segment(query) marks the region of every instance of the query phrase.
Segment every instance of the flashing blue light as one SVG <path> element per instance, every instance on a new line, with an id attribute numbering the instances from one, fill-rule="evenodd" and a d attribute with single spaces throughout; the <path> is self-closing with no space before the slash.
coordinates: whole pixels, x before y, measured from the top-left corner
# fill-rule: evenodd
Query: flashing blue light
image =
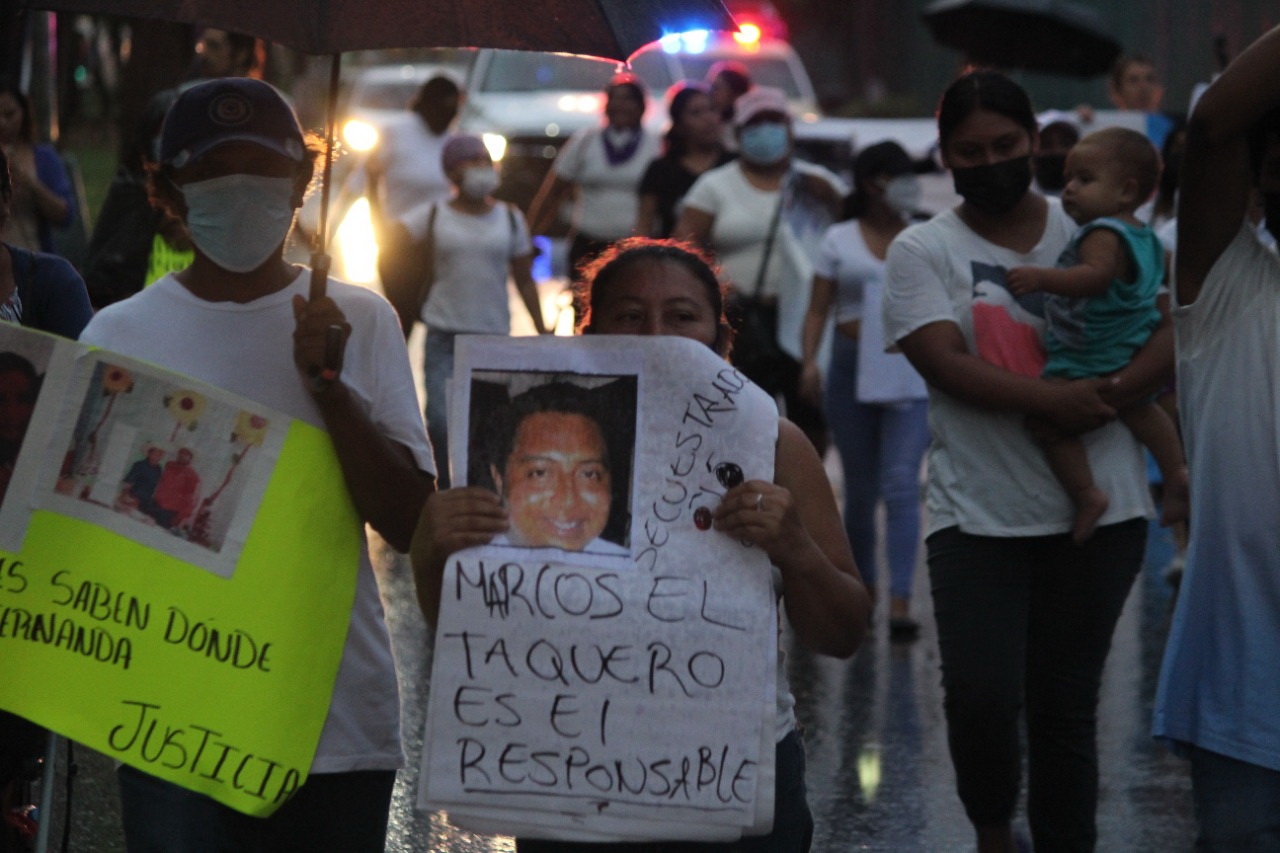
<path id="1" fill-rule="evenodd" d="M 684 47 L 685 52 L 692 53 L 700 53 L 706 50 L 711 33 L 707 30 L 695 30 L 683 33 L 681 37 Z"/>
<path id="2" fill-rule="evenodd" d="M 663 36 L 659 41 L 662 50 L 667 53 L 690 53 L 694 54 L 704 52 L 707 48 L 712 36 L 711 31 L 704 29 L 698 29 L 675 33 L 669 33 Z"/>

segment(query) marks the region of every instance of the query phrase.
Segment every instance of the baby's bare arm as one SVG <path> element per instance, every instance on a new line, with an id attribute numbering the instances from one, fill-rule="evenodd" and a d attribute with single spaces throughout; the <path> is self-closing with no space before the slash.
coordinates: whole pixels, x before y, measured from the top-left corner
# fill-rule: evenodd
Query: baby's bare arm
<path id="1" fill-rule="evenodd" d="M 1010 291 L 1019 296 L 1034 292 L 1043 292 L 1070 297 L 1098 296 L 1104 294 L 1113 279 L 1127 280 L 1130 274 L 1130 261 L 1120 236 L 1108 228 L 1098 228 L 1088 233 L 1079 244 L 1080 258 L 1078 264 L 1065 268 L 1019 267 L 1008 271 L 1007 280 Z"/>

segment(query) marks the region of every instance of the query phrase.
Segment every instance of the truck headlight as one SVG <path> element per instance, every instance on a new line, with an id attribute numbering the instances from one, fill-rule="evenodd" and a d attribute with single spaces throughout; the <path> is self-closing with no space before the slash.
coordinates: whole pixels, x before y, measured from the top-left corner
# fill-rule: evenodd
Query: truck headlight
<path id="1" fill-rule="evenodd" d="M 507 146 L 507 141 L 505 137 L 496 133 L 487 132 L 482 134 L 481 138 L 489 153 L 492 160 L 497 163 L 503 160 Z"/>
<path id="2" fill-rule="evenodd" d="M 350 119 L 343 125 L 342 136 L 348 147 L 357 152 L 365 152 L 371 150 L 377 145 L 379 137 L 378 130 L 371 124 L 359 119 Z"/>

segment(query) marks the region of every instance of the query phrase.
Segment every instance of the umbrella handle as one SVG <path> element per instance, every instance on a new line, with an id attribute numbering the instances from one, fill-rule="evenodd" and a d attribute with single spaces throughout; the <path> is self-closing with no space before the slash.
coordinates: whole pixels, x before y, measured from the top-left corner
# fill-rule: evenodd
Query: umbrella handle
<path id="1" fill-rule="evenodd" d="M 321 251 L 312 254 L 310 262 L 311 270 L 309 293 L 309 300 L 314 301 L 325 298 L 327 280 L 331 266 L 331 256 Z"/>
<path id="2" fill-rule="evenodd" d="M 328 234 L 328 216 L 334 140 L 340 72 L 340 53 L 335 53 L 332 58 L 330 76 L 325 129 L 325 146 L 319 228 L 316 251 L 312 256 L 312 271 L 309 294 L 311 301 L 324 298 L 326 291 L 326 285 L 332 258 L 326 253 Z"/>

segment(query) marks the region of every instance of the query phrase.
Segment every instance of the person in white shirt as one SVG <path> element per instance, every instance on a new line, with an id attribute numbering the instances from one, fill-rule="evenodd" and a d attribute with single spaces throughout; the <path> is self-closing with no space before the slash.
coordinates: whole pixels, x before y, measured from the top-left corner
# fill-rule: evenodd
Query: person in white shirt
<path id="1" fill-rule="evenodd" d="M 534 252 L 524 215 L 511 204 L 493 199 L 500 177 L 481 138 L 471 135 L 456 135 L 445 144 L 440 163 L 454 190 L 448 202 L 431 202 L 405 213 L 403 224 L 412 239 L 430 241 L 432 264 L 431 279 L 425 300 L 417 306 L 420 318 L 427 327 L 424 355 L 427 427 L 435 455 L 439 488 L 449 487 L 447 385 L 453 374 L 455 336 L 462 334 L 510 334 L 510 316 L 507 283 L 509 274 L 538 334 L 547 333 L 532 272 Z"/>
<path id="2" fill-rule="evenodd" d="M 1095 849 L 1097 793 L 1096 710 L 1102 671 L 1116 622 L 1142 561 L 1151 504 L 1141 447 L 1116 417 L 1117 408 L 1148 397 L 1165 384 L 1172 366 L 1172 337 L 1166 320 L 1124 368 L 1109 376 L 1056 384 L 1039 378 L 1045 361 L 1041 296 L 1014 298 L 1005 276 L 1015 266 L 1054 264 L 1076 229 L 1059 202 L 1030 190 L 1038 127 L 1029 97 L 1018 84 L 997 72 L 977 71 L 957 79 L 943 95 L 938 114 L 941 153 L 962 203 L 900 234 L 888 249 L 884 311 L 886 339 L 897 344 L 928 383 L 930 429 L 927 552 L 939 642 L 949 743 L 960 798 L 975 831 L 979 853 L 1014 853 L 1012 822 L 1020 788 L 1021 753 L 1019 723 L 1025 712 L 1028 772 L 1028 817 L 1035 850 L 1085 851 Z M 1091 540 L 1079 545 L 1071 541 L 1074 508 L 1024 423 L 1031 414 L 1071 434 L 1086 433 L 1090 461 L 1111 501 Z"/>
<path id="3" fill-rule="evenodd" d="M 568 257 L 571 274 L 575 277 L 580 266 L 605 248 L 610 242 L 629 236 L 634 229 L 639 212 L 639 185 L 648 166 L 661 152 L 661 139 L 642 125 L 648 99 L 646 88 L 640 78 L 629 72 L 613 76 L 605 89 L 604 123 L 575 132 L 561 150 L 529 210 L 529 220 L 534 234 L 549 234 L 557 220 L 562 205 L 572 198 L 574 202 L 570 232 L 572 236 Z"/>
<path id="4" fill-rule="evenodd" d="M 921 513 L 919 487 L 921 460 L 929 443 L 925 382 L 901 353 L 886 353 L 881 308 L 884 284 L 884 259 L 891 241 L 906 228 L 919 204 L 922 190 L 909 154 L 895 142 L 885 141 L 864 148 L 853 161 L 854 192 L 845 208 L 850 218 L 827 228 L 815 258 L 812 292 L 804 322 L 801 394 L 823 409 L 839 454 L 844 476 L 844 524 L 857 562 L 869 586 L 876 584 L 876 510 L 882 499 L 885 507 L 885 548 L 890 578 L 877 589 L 889 595 L 889 630 L 892 639 L 909 640 L 918 635 L 919 625 L 909 614 L 918 551 Z M 829 365 L 819 365 L 820 346 L 829 317 L 835 316 Z"/>
<path id="5" fill-rule="evenodd" d="M 351 499 L 359 515 L 395 549 L 407 550 L 419 510 L 434 487 L 431 453 L 417 406 L 412 377 L 395 312 L 380 296 L 366 289 L 328 280 L 324 294 L 309 299 L 311 271 L 283 261 L 283 244 L 313 173 L 314 160 L 291 109 L 270 85 L 250 78 L 225 78 L 194 85 L 179 96 L 165 119 L 152 192 L 187 225 L 196 252 L 191 266 L 96 314 L 80 340 L 181 372 L 274 408 L 329 432 Z M 395 771 L 402 764 L 397 680 L 386 626 L 366 543 L 361 549 L 350 621 L 328 713 L 307 782 L 270 818 L 251 818 L 206 797 L 126 766 L 119 771 L 126 843 L 130 851 L 189 850 L 268 851 L 341 850 L 345 853 L 382 852 Z"/>
<path id="6" fill-rule="evenodd" d="M 1249 216 L 1253 192 L 1261 191 L 1267 231 L 1280 234 L 1280 28 L 1274 28 L 1239 55 L 1198 100 L 1189 123 L 1178 210 L 1174 321 L 1177 344 L 1179 406 L 1192 483 L 1189 546 L 1155 699 L 1153 733 L 1189 759 L 1197 828 L 1196 851 L 1275 851 L 1280 837 L 1280 615 L 1280 546 L 1275 527 L 1280 514 L 1280 467 L 1275 456 L 1280 437 L 1275 376 L 1280 364 L 1280 260 L 1261 240 Z"/>
<path id="7" fill-rule="evenodd" d="M 819 450 L 825 447 L 825 427 L 820 410 L 798 395 L 801 356 L 800 331 L 808 301 L 812 272 L 811 253 L 825 229 L 835 219 L 847 189 L 842 181 L 827 169 L 794 158 L 794 132 L 785 93 L 776 87 L 755 86 L 737 99 L 733 114 L 740 158 L 703 174 L 688 191 L 672 236 L 713 250 L 734 290 L 736 306 L 747 306 L 763 319 L 771 345 L 740 332 L 733 362 L 764 391 L 782 399 L 785 416 L 796 422 Z"/>

